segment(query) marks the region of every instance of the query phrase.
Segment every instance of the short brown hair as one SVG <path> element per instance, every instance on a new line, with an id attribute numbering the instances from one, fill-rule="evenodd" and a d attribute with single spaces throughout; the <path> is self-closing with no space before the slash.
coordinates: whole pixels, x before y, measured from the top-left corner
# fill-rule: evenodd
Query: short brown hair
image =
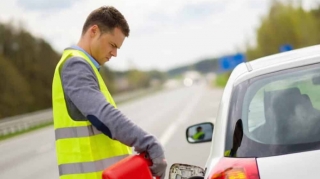
<path id="1" fill-rule="evenodd" d="M 96 9 L 90 13 L 85 22 L 82 31 L 82 36 L 88 29 L 88 28 L 94 25 L 97 25 L 102 32 L 108 32 L 112 31 L 115 27 L 120 28 L 120 29 L 125 36 L 128 37 L 129 35 L 130 30 L 127 22 L 123 15 L 115 8 L 111 6 L 103 6 L 97 9 Z"/>

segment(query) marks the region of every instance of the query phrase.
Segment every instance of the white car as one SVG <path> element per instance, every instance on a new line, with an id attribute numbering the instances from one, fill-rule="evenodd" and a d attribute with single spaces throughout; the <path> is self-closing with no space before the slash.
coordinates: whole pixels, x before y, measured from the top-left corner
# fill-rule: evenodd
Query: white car
<path id="1" fill-rule="evenodd" d="M 186 136 L 189 143 L 212 142 L 210 153 L 204 168 L 185 164 L 175 164 L 171 166 L 169 173 L 169 179 L 185 178 L 202 179 L 283 179 L 320 178 L 320 45 L 317 45 L 265 57 L 252 61 L 240 64 L 234 69 L 224 90 L 215 124 L 209 122 L 191 126 L 187 129 Z"/>

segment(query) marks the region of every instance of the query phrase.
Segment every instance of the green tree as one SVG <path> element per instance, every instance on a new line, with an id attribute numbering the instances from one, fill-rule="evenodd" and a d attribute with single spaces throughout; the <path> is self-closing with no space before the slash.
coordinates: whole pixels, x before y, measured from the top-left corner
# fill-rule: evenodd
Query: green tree
<path id="1" fill-rule="evenodd" d="M 129 85 L 131 89 L 131 90 L 135 90 L 141 88 L 146 88 L 150 86 L 150 76 L 146 73 L 135 69 L 133 70 L 129 70 L 127 74 L 127 77 L 129 81 Z"/>
<path id="2" fill-rule="evenodd" d="M 30 112 L 35 99 L 31 94 L 30 86 L 24 77 L 15 67 L 10 61 L 0 56 L 0 68 L 1 66 L 0 75 L 1 80 L 0 91 L 0 119 L 8 116 Z"/>
<path id="3" fill-rule="evenodd" d="M 22 27 L 18 28 L 10 24 L 0 24 L 0 37 L 0 49 L 1 63 L 0 67 L 1 75 L 1 82 L 4 87 L 2 87 L 0 97 L 2 100 L 0 102 L 3 111 L 0 118 L 6 117 L 48 108 L 52 107 L 51 96 L 51 88 L 53 75 L 55 67 L 60 57 L 60 55 L 54 51 L 50 45 L 42 39 L 37 38 L 33 36 Z"/>
<path id="4" fill-rule="evenodd" d="M 299 48 L 314 45 L 320 43 L 319 28 L 319 21 L 315 14 L 319 15 L 319 12 L 312 12 L 304 10 L 301 6 L 295 6 L 292 4 L 287 4 L 275 1 L 274 1 L 270 8 L 268 15 L 262 18 L 260 27 L 257 30 L 257 47 L 247 47 L 247 56 L 249 60 L 253 60 L 257 58 L 277 53 L 279 53 L 279 49 L 281 45 L 286 44 L 291 44 L 295 48 Z"/>

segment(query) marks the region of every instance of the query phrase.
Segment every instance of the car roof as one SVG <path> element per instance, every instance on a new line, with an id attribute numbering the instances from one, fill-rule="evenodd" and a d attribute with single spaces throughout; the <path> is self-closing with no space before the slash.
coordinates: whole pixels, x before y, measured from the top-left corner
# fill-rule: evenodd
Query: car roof
<path id="1" fill-rule="evenodd" d="M 251 61 L 243 63 L 237 66 L 233 71 L 229 79 L 234 86 L 246 80 L 257 76 L 282 70 L 296 67 L 303 66 L 311 64 L 320 63 L 320 45 L 313 46 L 297 49 L 290 51 L 267 56 Z"/>
<path id="2" fill-rule="evenodd" d="M 264 57 L 248 62 L 247 62 L 251 67 L 252 69 L 250 70 L 255 70 L 265 68 L 269 68 L 267 67 L 278 65 L 289 62 L 294 60 L 297 61 L 301 61 L 305 59 L 306 58 L 314 56 L 319 56 L 320 54 L 320 45 L 314 45 L 316 46 L 312 46 L 298 49 L 286 52 L 279 53 L 277 54 Z"/>

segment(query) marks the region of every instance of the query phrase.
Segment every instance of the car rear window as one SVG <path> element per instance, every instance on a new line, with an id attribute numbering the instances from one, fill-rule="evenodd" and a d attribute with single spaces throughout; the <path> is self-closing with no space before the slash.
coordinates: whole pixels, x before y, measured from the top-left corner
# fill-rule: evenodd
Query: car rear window
<path id="1" fill-rule="evenodd" d="M 231 106 L 229 114 L 226 145 L 225 146 L 225 156 L 232 157 L 264 157 L 273 156 L 320 149 L 320 64 L 313 64 L 315 65 L 306 66 L 282 71 L 253 78 L 235 86 L 231 102 Z"/>

